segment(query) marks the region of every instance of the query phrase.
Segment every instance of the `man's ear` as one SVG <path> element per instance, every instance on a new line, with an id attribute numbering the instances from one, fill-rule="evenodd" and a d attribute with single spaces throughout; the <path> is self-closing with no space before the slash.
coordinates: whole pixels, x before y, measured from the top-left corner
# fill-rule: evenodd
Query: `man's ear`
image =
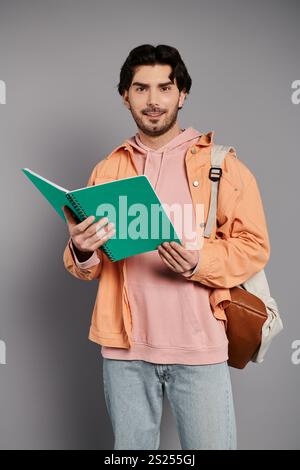
<path id="1" fill-rule="evenodd" d="M 187 94 L 184 88 L 180 93 L 179 102 L 178 104 L 178 108 L 180 109 L 182 108 L 186 98 Z"/>
<path id="2" fill-rule="evenodd" d="M 123 94 L 123 102 L 125 106 L 129 109 L 130 109 L 130 104 L 128 98 L 128 90 L 125 90 Z"/>

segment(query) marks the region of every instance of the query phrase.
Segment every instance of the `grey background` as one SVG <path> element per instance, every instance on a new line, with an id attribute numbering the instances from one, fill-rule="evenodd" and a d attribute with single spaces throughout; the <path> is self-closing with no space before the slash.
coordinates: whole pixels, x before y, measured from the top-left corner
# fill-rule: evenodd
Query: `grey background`
<path id="1" fill-rule="evenodd" d="M 0 449 L 113 449 L 113 435 L 104 400 L 102 380 L 102 361 L 99 347 L 87 339 L 91 314 L 97 288 L 97 282 L 81 282 L 70 275 L 63 266 L 62 254 L 68 237 L 66 227 L 19 170 L 28 167 L 61 185 L 71 189 L 84 186 L 94 165 L 137 129 L 129 111 L 124 107 L 116 89 L 121 65 L 132 48 L 144 43 L 173 45 L 178 48 L 193 80 L 191 92 L 179 116 L 181 127 L 191 126 L 204 132 L 215 130 L 215 142 L 235 146 L 240 159 L 256 174 L 263 200 L 271 239 L 271 259 L 266 268 L 272 294 L 278 302 L 286 329 L 277 337 L 263 365 L 251 364 L 242 371 L 231 369 L 238 427 L 238 445 L 240 449 L 299 449 L 300 411 L 299 402 L 300 366 L 291 363 L 291 342 L 300 338 L 299 301 L 299 248 L 299 126 L 300 106 L 291 103 L 291 83 L 300 78 L 299 49 L 299 31 L 300 3 L 296 1 L 182 1 L 175 0 L 145 1 L 47 0 L 0 0 L 0 78 L 7 84 L 7 103 L 0 106 L 1 215 L 1 302 L 0 337 L 7 345 L 7 365 L 0 365 Z M 174 418 L 166 400 L 161 429 L 161 449 L 180 449 Z"/>

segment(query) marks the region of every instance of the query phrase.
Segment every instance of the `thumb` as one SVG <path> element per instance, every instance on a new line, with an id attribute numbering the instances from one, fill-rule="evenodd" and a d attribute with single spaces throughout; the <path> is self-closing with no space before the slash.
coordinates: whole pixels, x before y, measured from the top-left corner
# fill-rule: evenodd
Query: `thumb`
<path id="1" fill-rule="evenodd" d="M 73 214 L 69 207 L 67 206 L 62 206 L 62 209 L 66 218 L 68 224 L 72 225 L 76 225 L 77 223 L 76 219 L 75 219 Z"/>

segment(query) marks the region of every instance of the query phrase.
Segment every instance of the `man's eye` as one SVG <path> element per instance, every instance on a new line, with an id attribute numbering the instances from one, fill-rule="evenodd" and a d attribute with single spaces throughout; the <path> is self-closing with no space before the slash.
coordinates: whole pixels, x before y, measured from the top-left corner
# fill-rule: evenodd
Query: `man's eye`
<path id="1" fill-rule="evenodd" d="M 166 87 L 161 87 L 161 89 L 166 90 L 171 89 L 171 87 L 169 86 L 164 86 Z M 143 90 L 146 88 L 144 87 L 138 87 L 137 86 L 136 91 Z"/>

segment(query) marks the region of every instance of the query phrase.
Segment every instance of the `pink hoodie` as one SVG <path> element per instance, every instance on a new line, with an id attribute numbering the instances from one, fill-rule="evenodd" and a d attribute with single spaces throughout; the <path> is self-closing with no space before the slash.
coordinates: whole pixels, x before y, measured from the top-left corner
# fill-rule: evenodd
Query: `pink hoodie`
<path id="1" fill-rule="evenodd" d="M 133 346 L 129 349 L 101 346 L 101 352 L 104 357 L 113 359 L 140 360 L 156 363 L 198 365 L 222 362 L 228 359 L 228 344 L 223 321 L 215 318 L 212 312 L 209 301 L 210 288 L 199 283 L 190 281 L 169 269 L 161 259 L 157 251 L 152 251 L 127 258 L 126 262 L 129 300 L 132 317 L 132 332 Z M 201 134 L 190 126 L 157 151 L 146 146 L 140 141 L 138 133 L 128 140 L 134 151 L 135 164 L 140 174 L 146 174 L 163 204 L 188 204 L 192 206 L 192 201 L 185 169 L 185 155 L 188 148 L 197 142 Z M 185 241 L 184 234 L 176 226 L 175 220 L 172 220 L 181 240 Z M 195 231 L 194 213 L 192 216 L 193 231 Z M 100 261 L 94 257 L 94 264 Z"/>

